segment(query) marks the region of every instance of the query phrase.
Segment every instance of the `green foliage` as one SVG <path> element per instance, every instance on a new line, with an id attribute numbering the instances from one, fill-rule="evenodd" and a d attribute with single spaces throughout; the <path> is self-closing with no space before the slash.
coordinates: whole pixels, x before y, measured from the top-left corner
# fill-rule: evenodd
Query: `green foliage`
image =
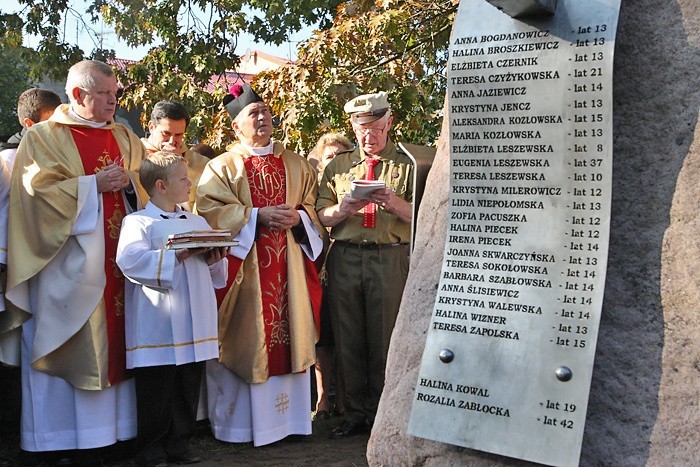
<path id="1" fill-rule="evenodd" d="M 6 46 L 4 34 L 0 41 L 0 63 L 2 63 L 4 68 L 2 73 L 0 73 L 0 89 L 2 89 L 2 93 L 0 93 L 0 140 L 5 141 L 15 133 L 21 130 L 16 111 L 17 107 L 17 101 L 20 94 L 30 86 L 29 71 L 23 56 L 24 50 L 13 46 Z"/>
<path id="2" fill-rule="evenodd" d="M 145 125 L 153 105 L 159 100 L 168 98 L 182 102 L 188 109 L 192 117 L 188 130 L 188 141 L 204 141 L 221 151 L 230 138 L 226 116 L 221 111 L 221 103 L 226 87 L 223 83 L 210 83 L 211 76 L 235 68 L 238 62 L 236 51 L 237 37 L 246 25 L 245 16 L 241 12 L 242 0 L 100 0 L 94 9 L 101 13 L 106 21 L 113 26 L 118 36 L 132 46 L 155 45 L 143 60 L 124 70 L 118 70 L 118 75 L 122 83 L 127 83 L 122 104 L 128 108 L 143 107 L 142 122 Z"/>
<path id="3" fill-rule="evenodd" d="M 457 5 L 455 0 L 353 0 L 299 0 L 292 2 L 277 0 L 86 0 L 86 11 L 77 11 L 69 0 L 18 0 L 23 9 L 15 15 L 0 15 L 0 33 L 9 43 L 20 44 L 23 33 L 41 36 L 35 59 L 28 61 L 34 77 L 49 75 L 62 80 L 69 66 L 83 58 L 85 52 L 67 42 L 61 21 L 69 14 L 81 20 L 87 30 L 100 18 L 113 27 L 118 37 L 131 46 L 151 45 L 151 49 L 141 62 L 117 70 L 120 81 L 126 85 L 121 105 L 144 108 L 144 124 L 154 103 L 165 98 L 181 101 L 193 116 L 188 139 L 206 142 L 221 150 L 231 137 L 230 121 L 219 103 L 227 90 L 224 83 L 210 83 L 211 77 L 236 68 L 238 61 L 236 46 L 239 33 L 245 30 L 261 40 L 279 44 L 304 26 L 316 24 L 321 28 L 299 48 L 298 66 L 282 68 L 258 77 L 256 88 L 270 104 L 280 119 L 279 137 L 298 152 L 307 153 L 320 135 L 330 130 L 349 130 L 348 119 L 342 110 L 344 102 L 359 94 L 387 89 L 395 116 L 395 134 L 402 141 L 431 145 L 438 136 L 446 81 L 445 71 L 449 33 Z M 100 40 L 95 40 L 96 47 L 88 57 L 104 60 L 114 56 L 113 51 L 99 49 Z"/>
<path id="4" fill-rule="evenodd" d="M 142 123 L 145 128 L 154 104 L 163 99 L 171 99 L 181 102 L 189 111 L 191 118 L 187 133 L 188 141 L 205 141 L 217 150 L 223 150 L 232 135 L 229 130 L 230 120 L 220 104 L 227 90 L 223 83 L 214 83 L 210 92 L 205 89 L 211 75 L 207 73 L 205 78 L 200 76 L 198 81 L 195 72 L 188 74 L 175 72 L 170 68 L 173 58 L 167 49 L 155 48 L 141 61 L 117 72 L 122 82 L 129 83 L 125 89 L 121 104 L 127 107 L 141 107 L 145 110 L 142 114 Z M 177 70 L 179 65 L 172 67 Z"/>
<path id="5" fill-rule="evenodd" d="M 246 30 L 259 40 L 269 43 L 281 44 L 289 38 L 289 33 L 297 31 L 304 27 L 316 25 L 322 30 L 331 27 L 336 8 L 343 2 L 339 0 L 300 0 L 284 2 L 279 0 L 249 0 L 248 5 L 258 13 L 249 20 Z"/>
<path id="6" fill-rule="evenodd" d="M 205 140 L 216 147 L 221 147 L 227 138 L 222 119 L 215 115 L 220 109 L 225 86 L 216 86 L 213 93 L 207 88 L 211 75 L 235 68 L 239 59 L 235 52 L 237 36 L 247 25 L 245 15 L 240 11 L 244 2 L 239 0 L 87 0 L 86 11 L 76 11 L 67 0 L 18 0 L 24 7 L 18 14 L 0 18 L 0 31 L 5 29 L 20 37 L 24 33 L 34 34 L 40 37 L 36 60 L 32 62 L 32 74 L 38 77 L 48 75 L 56 79 L 65 79 L 68 67 L 84 58 L 84 52 L 75 46 L 65 43 L 61 25 L 66 15 L 74 15 L 89 32 L 96 21 L 100 18 L 113 27 L 118 37 L 131 46 L 150 45 L 154 46 L 142 61 L 130 67 L 117 70 L 118 77 L 125 87 L 122 103 L 126 108 L 139 107 L 145 109 L 144 122 L 154 103 L 163 98 L 178 99 L 189 109 L 193 117 L 189 130 L 190 139 Z M 114 52 L 96 47 L 88 57 L 105 61 L 114 57 Z M 99 45 L 98 32 L 92 31 L 95 43 Z"/>
<path id="7" fill-rule="evenodd" d="M 457 5 L 451 1 L 389 0 L 375 3 L 349 2 L 340 7 L 332 27 L 323 31 L 318 31 L 300 47 L 297 66 L 267 72 L 257 77 L 256 86 L 281 119 L 282 138 L 288 146 L 302 153 L 308 152 L 321 135 L 329 131 L 339 131 L 352 135 L 348 117 L 342 111 L 344 103 L 356 95 L 387 90 L 395 117 L 394 133 L 396 138 L 406 142 L 430 145 L 436 141 L 440 127 L 446 82 L 445 70 L 450 31 Z"/>
<path id="8" fill-rule="evenodd" d="M 32 78 L 38 80 L 45 76 L 57 79 L 65 78 L 66 72 L 70 65 L 83 58 L 83 51 L 65 41 L 65 33 L 61 27 L 63 17 L 72 9 L 65 0 L 50 0 L 46 1 L 30 0 L 18 0 L 24 7 L 18 14 L 0 15 L 0 31 L 5 31 L 9 40 L 8 45 L 12 47 L 21 47 L 21 39 L 24 33 L 35 35 L 40 38 L 39 44 L 32 54 L 31 58 L 25 54 Z"/>

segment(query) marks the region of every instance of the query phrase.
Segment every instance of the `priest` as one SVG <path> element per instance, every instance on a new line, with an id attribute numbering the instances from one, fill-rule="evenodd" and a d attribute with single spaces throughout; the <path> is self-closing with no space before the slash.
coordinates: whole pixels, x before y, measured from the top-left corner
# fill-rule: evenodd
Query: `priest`
<path id="1" fill-rule="evenodd" d="M 233 87 L 224 102 L 238 140 L 228 151 L 209 162 L 202 175 L 197 191 L 197 210 L 213 228 L 231 229 L 239 242 L 229 259 L 229 286 L 221 300 L 219 310 L 220 357 L 218 362 L 208 362 L 207 375 L 209 416 L 214 436 L 220 440 L 232 442 L 253 442 L 255 446 L 269 444 L 290 435 L 306 435 L 311 433 L 310 406 L 310 368 L 315 362 L 314 344 L 318 338 L 318 314 L 320 306 L 320 283 L 313 262 L 322 250 L 321 228 L 314 209 L 317 175 L 307 160 L 284 148 L 282 144 L 271 139 L 273 127 L 270 109 L 248 85 Z"/>
<path id="2" fill-rule="evenodd" d="M 21 448 L 31 452 L 78 450 L 79 456 L 100 447 L 136 436 L 135 389 L 125 370 L 124 317 L 124 280 L 114 260 L 122 218 L 138 206 L 139 190 L 136 173 L 145 154 L 144 148 L 137 136 L 113 120 L 116 104 L 117 82 L 113 71 L 106 63 L 84 60 L 72 66 L 67 74 L 66 91 L 71 103 L 59 106 L 48 121 L 30 128 L 19 145 L 11 185 L 8 242 L 8 280 L 6 296 L 10 308 L 23 312 L 28 319 L 22 326 L 22 391 Z M 81 463 L 98 463 L 99 459 L 82 459 Z"/>

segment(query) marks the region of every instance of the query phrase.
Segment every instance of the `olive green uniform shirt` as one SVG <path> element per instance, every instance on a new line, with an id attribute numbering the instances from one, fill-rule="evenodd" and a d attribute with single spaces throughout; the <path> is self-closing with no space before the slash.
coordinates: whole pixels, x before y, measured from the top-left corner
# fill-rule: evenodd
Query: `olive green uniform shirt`
<path id="1" fill-rule="evenodd" d="M 333 239 L 357 244 L 370 243 L 384 244 L 409 243 L 411 234 L 411 224 L 402 221 L 396 216 L 377 206 L 375 228 L 363 228 L 363 209 L 331 228 L 330 234 Z M 367 169 L 364 152 L 358 147 L 351 151 L 339 153 L 326 167 L 320 184 L 316 205 L 316 212 L 340 203 L 344 196 L 350 196 L 351 181 L 364 179 Z M 412 203 L 412 184 L 414 167 L 410 158 L 395 146 L 393 142 L 389 141 L 379 156 L 379 162 L 374 166 L 375 179 L 384 181 L 395 195 Z"/>

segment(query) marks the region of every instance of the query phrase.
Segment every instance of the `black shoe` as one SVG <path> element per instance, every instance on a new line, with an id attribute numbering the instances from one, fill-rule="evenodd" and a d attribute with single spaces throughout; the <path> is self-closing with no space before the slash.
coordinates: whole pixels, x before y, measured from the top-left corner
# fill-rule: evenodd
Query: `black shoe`
<path id="1" fill-rule="evenodd" d="M 201 462 L 201 458 L 190 453 L 191 452 L 186 452 L 179 455 L 172 456 L 168 456 L 167 461 L 180 465 L 184 465 L 193 464 Z"/>
<path id="2" fill-rule="evenodd" d="M 139 467 L 167 467 L 168 464 L 165 458 L 160 456 L 158 453 L 154 453 L 150 454 L 155 457 L 150 457 L 150 458 L 141 453 L 133 459 L 133 464 Z"/>
<path id="3" fill-rule="evenodd" d="M 364 421 L 362 422 L 352 422 L 345 420 L 342 422 L 331 431 L 330 436 L 332 438 L 338 438 L 350 436 L 358 434 L 363 434 L 367 433 L 367 425 Z"/>
<path id="4" fill-rule="evenodd" d="M 136 464 L 140 467 L 168 467 L 168 464 L 165 459 L 160 458 L 148 461 L 137 461 Z"/>
<path id="5" fill-rule="evenodd" d="M 102 453 L 102 448 L 91 448 L 93 449 L 75 450 L 65 451 L 64 454 L 57 457 L 54 463 L 55 466 L 68 466 L 91 467 L 103 466 Z"/>

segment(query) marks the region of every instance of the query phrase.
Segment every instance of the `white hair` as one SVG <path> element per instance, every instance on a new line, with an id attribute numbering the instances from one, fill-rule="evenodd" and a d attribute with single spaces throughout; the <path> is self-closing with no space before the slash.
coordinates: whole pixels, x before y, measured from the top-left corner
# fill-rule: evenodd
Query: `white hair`
<path id="1" fill-rule="evenodd" d="M 71 101 L 75 100 L 71 91 L 77 87 L 82 89 L 89 90 L 93 89 L 95 85 L 95 80 L 94 78 L 97 73 L 110 77 L 115 76 L 114 72 L 110 66 L 103 62 L 94 60 L 84 60 L 75 64 L 69 69 L 65 87 L 66 93 Z"/>

